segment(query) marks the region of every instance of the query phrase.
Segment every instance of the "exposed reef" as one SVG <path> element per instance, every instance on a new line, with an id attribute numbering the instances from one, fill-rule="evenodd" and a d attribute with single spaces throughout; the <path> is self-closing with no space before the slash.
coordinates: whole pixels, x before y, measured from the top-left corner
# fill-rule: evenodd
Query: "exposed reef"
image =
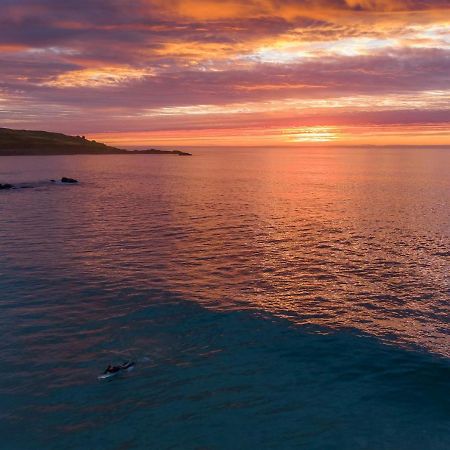
<path id="1" fill-rule="evenodd" d="M 73 184 L 74 183 L 78 183 L 78 180 L 71 178 L 66 177 L 62 177 L 61 179 L 61 183 L 69 183 Z"/>

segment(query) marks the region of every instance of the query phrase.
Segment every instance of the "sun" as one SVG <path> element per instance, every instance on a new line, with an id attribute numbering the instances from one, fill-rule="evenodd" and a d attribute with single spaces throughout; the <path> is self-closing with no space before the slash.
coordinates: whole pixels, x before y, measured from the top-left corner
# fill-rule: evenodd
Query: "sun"
<path id="1" fill-rule="evenodd" d="M 290 142 L 312 143 L 329 142 L 334 141 L 338 139 L 340 134 L 337 127 L 325 126 L 314 126 L 310 127 L 298 127 L 286 129 L 282 132 L 286 136 L 286 140 Z"/>

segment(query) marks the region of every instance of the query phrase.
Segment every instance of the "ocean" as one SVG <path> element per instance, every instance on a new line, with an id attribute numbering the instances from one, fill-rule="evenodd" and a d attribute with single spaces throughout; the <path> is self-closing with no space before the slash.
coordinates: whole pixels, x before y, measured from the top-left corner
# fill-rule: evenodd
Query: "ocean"
<path id="1" fill-rule="evenodd" d="M 449 334 L 450 260 L 450 151 L 445 149 L 387 148 L 307 148 L 299 149 L 196 149 L 192 157 L 148 155 L 0 157 L 0 182 L 32 187 L 0 192 L 0 447 L 5 450 L 64 449 L 167 449 L 448 450 L 450 446 L 450 341 Z M 135 369 L 106 381 L 97 379 L 108 364 L 119 364 L 129 359 L 136 362 Z M 75 186 L 48 182 L 63 176 L 79 179 Z"/>

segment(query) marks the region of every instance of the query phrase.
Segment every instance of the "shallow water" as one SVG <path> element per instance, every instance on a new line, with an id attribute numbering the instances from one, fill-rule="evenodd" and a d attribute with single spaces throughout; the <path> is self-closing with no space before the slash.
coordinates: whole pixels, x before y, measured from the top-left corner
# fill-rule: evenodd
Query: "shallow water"
<path id="1" fill-rule="evenodd" d="M 0 192 L 0 322 L 2 362 L 9 368 L 0 374 L 0 434 L 6 449 L 124 449 L 165 448 L 200 449 L 275 448 L 342 449 L 450 449 L 449 342 L 450 150 L 366 149 L 266 150 L 196 151 L 194 157 L 144 156 L 1 157 L 0 182 L 23 183 L 35 188 Z M 100 384 L 96 378 L 106 365 L 131 358 L 138 361 L 134 372 Z M 64 176 L 81 179 L 80 185 L 51 184 L 47 180 Z"/>

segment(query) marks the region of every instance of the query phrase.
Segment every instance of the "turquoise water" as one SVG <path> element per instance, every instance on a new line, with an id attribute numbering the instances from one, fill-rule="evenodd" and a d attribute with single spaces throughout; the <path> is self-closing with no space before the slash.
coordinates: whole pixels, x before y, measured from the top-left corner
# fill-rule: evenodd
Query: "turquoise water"
<path id="1" fill-rule="evenodd" d="M 32 184 L 34 188 L 0 192 L 0 287 L 2 371 L 0 377 L 0 435 L 4 449 L 179 449 L 294 448 L 317 449 L 450 449 L 450 349 L 448 319 L 450 235 L 448 150 L 266 150 L 196 151 L 193 158 L 150 156 L 9 157 L 0 159 L 0 182 Z M 96 379 L 107 364 L 128 359 L 137 360 L 136 369 L 107 383 Z M 52 185 L 47 180 L 65 175 L 81 179 L 79 186 Z"/>

